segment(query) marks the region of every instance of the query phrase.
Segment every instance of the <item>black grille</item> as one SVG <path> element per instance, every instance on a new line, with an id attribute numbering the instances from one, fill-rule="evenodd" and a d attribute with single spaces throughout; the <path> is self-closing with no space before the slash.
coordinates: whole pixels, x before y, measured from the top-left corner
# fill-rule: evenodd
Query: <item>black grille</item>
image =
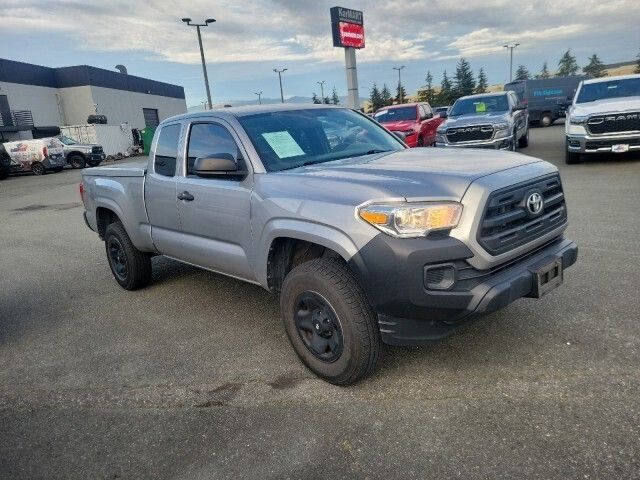
<path id="1" fill-rule="evenodd" d="M 490 125 L 477 125 L 479 126 L 474 126 L 450 128 L 447 131 L 447 139 L 450 143 L 454 143 L 472 141 L 490 140 L 493 136 L 493 127 Z"/>
<path id="2" fill-rule="evenodd" d="M 587 128 L 590 134 L 601 134 L 625 132 L 640 131 L 640 112 L 633 112 L 631 113 L 626 113 L 594 116 L 590 117 L 587 123 Z"/>
<path id="3" fill-rule="evenodd" d="M 566 222 L 567 218 L 565 199 L 559 175 L 555 174 L 537 180 L 520 184 L 493 192 L 489 197 L 478 235 L 478 242 L 492 255 L 498 255 L 525 244 L 553 230 Z M 541 211 L 536 215 L 530 213 L 526 205 L 527 200 L 534 191 L 540 193 L 544 201 L 544 205 Z"/>

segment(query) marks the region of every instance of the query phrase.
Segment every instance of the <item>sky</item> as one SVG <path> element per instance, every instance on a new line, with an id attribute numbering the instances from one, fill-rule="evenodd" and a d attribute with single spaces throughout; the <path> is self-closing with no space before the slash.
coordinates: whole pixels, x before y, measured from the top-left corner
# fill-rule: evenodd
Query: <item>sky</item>
<path id="1" fill-rule="evenodd" d="M 54 67 L 86 64 L 108 69 L 123 63 L 131 74 L 184 86 L 188 106 L 198 105 L 206 99 L 196 31 L 179 20 L 185 16 L 197 21 L 215 17 L 216 22 L 202 30 L 203 40 L 214 104 L 256 98 L 255 92 L 262 91 L 263 98 L 279 98 L 278 78 L 273 68 L 288 69 L 283 75 L 284 97 L 320 94 L 319 81 L 324 80 L 325 96 L 334 86 L 341 97 L 347 94 L 343 49 L 332 47 L 329 8 L 336 5 L 337 0 L 191 0 L 184 2 L 173 0 L 150 0 L 143 2 L 117 0 L 0 0 L 0 57 Z M 520 42 L 514 53 L 514 70 L 521 63 L 533 73 L 538 72 L 546 60 L 553 72 L 562 53 L 569 47 L 583 67 L 592 53 L 597 53 L 605 64 L 634 60 L 640 51 L 640 10 L 637 0 L 556 0 L 525 1 L 515 0 L 391 0 L 379 1 L 345 0 L 337 5 L 364 11 L 366 47 L 357 52 L 360 97 L 366 97 L 373 82 L 395 86 L 398 80 L 394 66 L 404 65 L 402 81 L 410 95 L 423 85 L 428 69 L 439 85 L 444 70 L 452 74 L 461 55 L 467 58 L 475 72 L 483 66 L 491 84 L 504 83 L 509 77 L 509 56 L 504 43 Z"/>

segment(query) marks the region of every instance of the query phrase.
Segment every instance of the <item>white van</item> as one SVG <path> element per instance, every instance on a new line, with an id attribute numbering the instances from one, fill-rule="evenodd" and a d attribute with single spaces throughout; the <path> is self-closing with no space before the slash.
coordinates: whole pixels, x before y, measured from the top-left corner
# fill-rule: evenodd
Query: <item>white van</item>
<path id="1" fill-rule="evenodd" d="M 58 138 L 42 138 L 44 139 L 26 140 L 4 143 L 4 147 L 11 158 L 11 172 L 32 172 L 36 175 L 41 175 L 50 170 L 57 172 L 61 171 L 67 163 L 63 153 L 63 144 Z"/>

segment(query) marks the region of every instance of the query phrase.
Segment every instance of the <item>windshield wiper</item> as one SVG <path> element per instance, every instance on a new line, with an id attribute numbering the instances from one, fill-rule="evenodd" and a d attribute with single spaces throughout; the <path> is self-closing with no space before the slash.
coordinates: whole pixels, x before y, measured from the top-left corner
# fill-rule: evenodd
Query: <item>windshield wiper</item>
<path id="1" fill-rule="evenodd" d="M 345 158 L 357 157 L 374 154 L 389 152 L 393 150 L 374 149 L 372 149 L 365 152 L 358 153 L 351 155 Z"/>

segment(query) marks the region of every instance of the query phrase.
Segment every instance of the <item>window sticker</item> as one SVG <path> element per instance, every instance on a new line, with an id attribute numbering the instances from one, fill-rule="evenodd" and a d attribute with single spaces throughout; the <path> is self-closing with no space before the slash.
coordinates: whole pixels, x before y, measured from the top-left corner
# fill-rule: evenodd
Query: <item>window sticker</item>
<path id="1" fill-rule="evenodd" d="M 474 102 L 475 108 L 476 113 L 482 113 L 486 112 L 486 106 L 485 102 Z"/>
<path id="2" fill-rule="evenodd" d="M 279 158 L 285 158 L 304 155 L 305 153 L 300 147 L 288 131 L 280 131 L 276 132 L 261 133 L 263 137 Z"/>

